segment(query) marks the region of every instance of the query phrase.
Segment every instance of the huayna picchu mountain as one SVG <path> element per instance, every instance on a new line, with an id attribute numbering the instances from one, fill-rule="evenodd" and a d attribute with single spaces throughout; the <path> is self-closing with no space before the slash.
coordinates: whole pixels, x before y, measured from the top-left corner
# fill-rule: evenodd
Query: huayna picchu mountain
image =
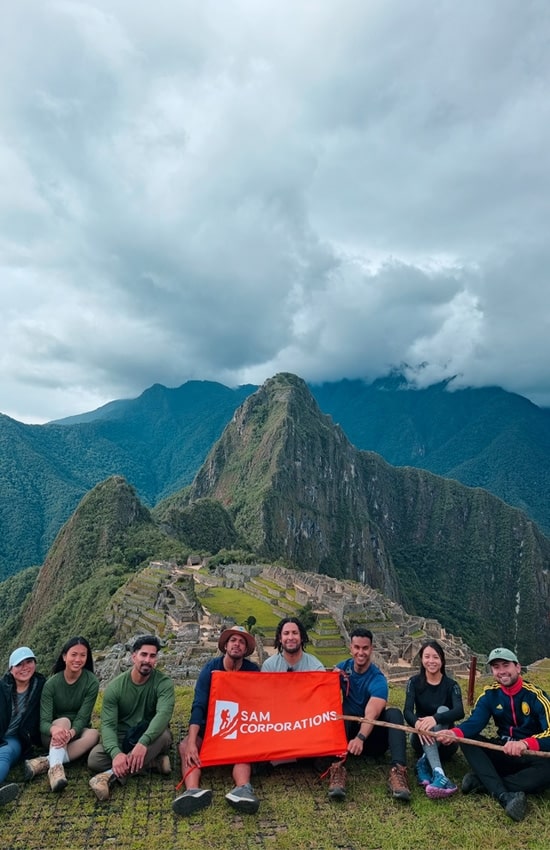
<path id="1" fill-rule="evenodd" d="M 499 644 L 514 644 L 525 661 L 550 653 L 549 592 L 550 542 L 526 515 L 485 491 L 414 468 L 393 468 L 375 453 L 356 450 L 329 417 L 321 413 L 306 384 L 294 375 L 280 374 L 269 380 L 243 403 L 208 456 L 187 493 L 188 504 L 206 497 L 219 500 L 229 513 L 237 531 L 258 554 L 268 559 L 279 558 L 300 568 L 369 583 L 414 612 L 433 617 L 480 649 Z"/>

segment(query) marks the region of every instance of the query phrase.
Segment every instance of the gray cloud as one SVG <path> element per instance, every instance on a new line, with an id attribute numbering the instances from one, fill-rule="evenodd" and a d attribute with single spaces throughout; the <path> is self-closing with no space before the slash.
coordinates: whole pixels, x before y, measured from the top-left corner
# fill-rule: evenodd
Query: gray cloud
<path id="1" fill-rule="evenodd" d="M 498 384 L 550 405 L 547 229 L 550 200 L 549 10 L 545 2 L 509 0 L 451 2 L 354 0 L 346 3 L 246 0 L 143 4 L 143 8 L 124 0 L 30 0 L 5 9 L 0 73 L 6 84 L 0 88 L 0 267 L 3 284 L 0 410 L 24 421 L 42 421 L 97 406 L 113 398 L 134 396 L 155 381 L 174 386 L 194 377 L 231 383 L 259 382 L 282 368 L 314 381 L 358 377 L 373 378 L 404 362 L 420 386 L 458 373 L 457 385 Z"/>

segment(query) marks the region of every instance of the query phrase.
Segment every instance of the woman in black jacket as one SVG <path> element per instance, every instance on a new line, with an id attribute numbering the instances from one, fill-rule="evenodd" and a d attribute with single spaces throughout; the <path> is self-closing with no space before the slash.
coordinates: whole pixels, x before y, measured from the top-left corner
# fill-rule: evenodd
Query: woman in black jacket
<path id="1" fill-rule="evenodd" d="M 28 754 L 32 746 L 40 743 L 39 725 L 40 713 L 40 697 L 45 680 L 44 676 L 36 671 L 36 657 L 29 647 L 19 647 L 11 653 L 9 660 L 9 670 L 0 681 L 0 806 L 16 798 L 20 787 L 15 783 L 4 784 L 11 767 Z"/>
<path id="2" fill-rule="evenodd" d="M 408 680 L 404 712 L 406 723 L 418 730 L 419 734 L 411 734 L 411 743 L 415 751 L 420 757 L 415 768 L 419 783 L 425 787 L 426 793 L 431 799 L 449 796 L 457 791 L 457 787 L 445 774 L 440 757 L 448 758 L 457 750 L 439 746 L 429 732 L 448 727 L 464 716 L 464 710 L 460 686 L 445 672 L 445 652 L 436 640 L 429 640 L 422 645 L 419 652 L 420 672 Z"/>

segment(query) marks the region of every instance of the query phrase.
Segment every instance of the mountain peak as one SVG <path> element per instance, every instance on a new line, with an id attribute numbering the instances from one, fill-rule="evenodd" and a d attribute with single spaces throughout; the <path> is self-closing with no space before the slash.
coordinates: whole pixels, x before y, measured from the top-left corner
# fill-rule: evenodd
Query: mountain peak
<path id="1" fill-rule="evenodd" d="M 231 512 L 237 530 L 260 555 L 269 559 L 280 558 L 303 569 L 339 576 L 348 576 L 371 584 L 392 597 L 397 598 L 397 580 L 393 566 L 383 547 L 372 544 L 380 538 L 370 519 L 365 495 L 357 491 L 357 452 L 330 418 L 321 412 L 306 383 L 295 375 L 282 373 L 268 380 L 242 404 L 210 453 L 190 488 L 188 499 L 194 501 L 207 496 L 218 500 Z M 357 543 L 350 549 L 342 543 L 342 516 L 345 524 L 344 538 L 352 537 Z"/>
<path id="2" fill-rule="evenodd" d="M 91 579 L 98 563 L 111 562 L 117 546 L 124 546 L 127 532 L 133 527 L 153 526 L 150 513 L 140 502 L 133 488 L 120 476 L 113 476 L 94 487 L 82 500 L 74 513 L 59 532 L 40 571 L 22 620 L 22 637 L 32 634 L 33 627 L 52 609 L 52 599 L 54 605 L 73 589 Z"/>

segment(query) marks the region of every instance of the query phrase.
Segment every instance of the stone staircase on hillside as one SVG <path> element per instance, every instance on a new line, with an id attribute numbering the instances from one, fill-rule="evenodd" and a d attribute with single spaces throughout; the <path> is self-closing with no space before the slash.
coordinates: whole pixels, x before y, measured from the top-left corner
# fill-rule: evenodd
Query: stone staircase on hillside
<path id="1" fill-rule="evenodd" d="M 149 567 L 136 574 L 121 588 L 112 597 L 107 619 L 116 625 L 115 636 L 121 640 L 128 634 L 151 633 L 163 637 L 190 621 L 197 621 L 200 608 L 194 594 L 192 577 L 182 574 L 174 574 L 174 565 L 168 562 L 152 562 Z"/>

